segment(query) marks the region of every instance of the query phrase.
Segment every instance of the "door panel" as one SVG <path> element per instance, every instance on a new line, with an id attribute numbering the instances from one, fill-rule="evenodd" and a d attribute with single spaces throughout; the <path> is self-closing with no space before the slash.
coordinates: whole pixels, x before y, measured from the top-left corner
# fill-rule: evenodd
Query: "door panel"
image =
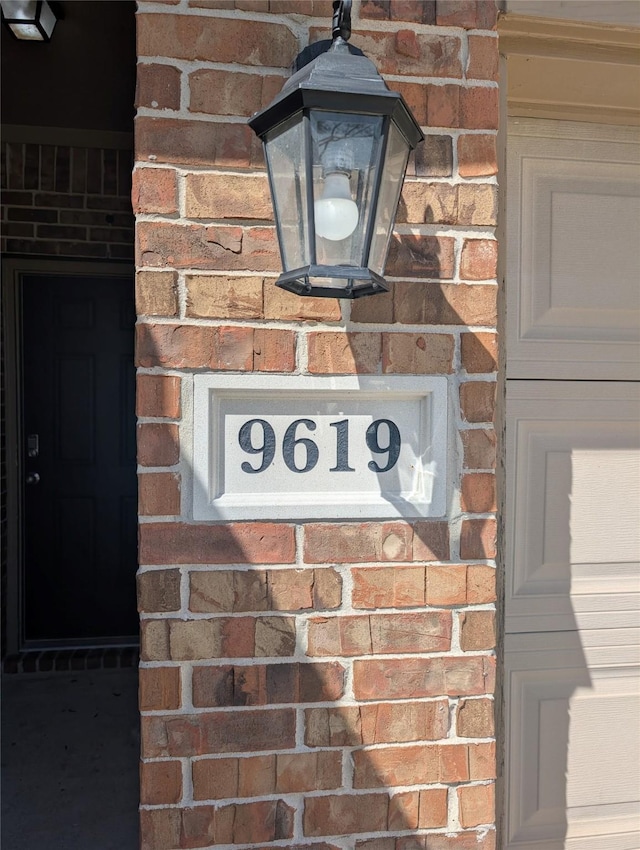
<path id="1" fill-rule="evenodd" d="M 29 482 L 24 488 L 24 637 L 26 642 L 104 641 L 137 634 L 135 595 L 136 550 L 136 492 L 133 341 L 134 309 L 131 277 L 63 275 L 29 273 L 22 276 L 24 439 L 24 468 Z M 29 458 L 28 450 L 37 434 L 38 456 Z"/>
<path id="2" fill-rule="evenodd" d="M 509 381 L 507 389 L 507 458 L 509 503 L 508 570 L 506 585 L 506 628 L 509 633 L 609 627 L 615 613 L 615 627 L 634 626 L 640 622 L 640 386 L 632 383 Z"/>
<path id="3" fill-rule="evenodd" d="M 640 258 L 640 150 L 635 129 L 566 122 L 513 119 L 509 125 L 508 184 L 508 208 L 515 212 L 507 218 L 509 320 L 507 330 L 507 377 L 516 378 L 640 380 L 640 289 L 638 282 Z"/>
<path id="4" fill-rule="evenodd" d="M 605 850 L 637 850 L 640 835 L 638 825 L 640 798 L 640 728 L 637 709 L 640 703 L 640 632 L 638 628 L 507 636 L 505 648 L 505 681 L 510 707 L 507 731 L 510 755 L 510 797 L 507 815 L 508 847 L 530 850 Z"/>

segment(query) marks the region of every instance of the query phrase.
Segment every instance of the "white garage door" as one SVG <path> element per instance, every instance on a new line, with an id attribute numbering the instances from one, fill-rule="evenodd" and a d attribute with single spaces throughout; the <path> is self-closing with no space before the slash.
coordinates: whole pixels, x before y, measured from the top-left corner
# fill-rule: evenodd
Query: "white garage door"
<path id="1" fill-rule="evenodd" d="M 640 152 L 638 129 L 530 119 L 511 119 L 508 138 L 507 255 L 507 531 L 505 619 L 506 777 L 505 848 L 536 850 L 636 850 L 640 847 L 640 337 Z"/>

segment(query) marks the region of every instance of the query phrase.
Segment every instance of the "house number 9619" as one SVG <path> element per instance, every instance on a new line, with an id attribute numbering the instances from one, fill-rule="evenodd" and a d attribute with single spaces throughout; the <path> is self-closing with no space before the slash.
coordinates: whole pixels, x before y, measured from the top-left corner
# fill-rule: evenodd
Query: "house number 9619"
<path id="1" fill-rule="evenodd" d="M 281 451 L 283 460 L 289 470 L 296 473 L 307 473 L 315 468 L 320 458 L 320 451 L 316 442 L 305 434 L 315 431 L 318 425 L 312 418 L 295 419 L 287 428 L 282 441 Z M 239 429 L 238 439 L 241 449 L 249 455 L 259 456 L 258 466 L 254 466 L 248 461 L 242 461 L 241 468 L 245 473 L 255 474 L 263 472 L 273 463 L 276 453 L 276 436 L 272 425 L 264 419 L 254 418 L 244 423 Z M 366 445 L 373 454 L 383 456 L 384 463 L 374 460 L 368 461 L 368 468 L 377 474 L 391 470 L 398 461 L 401 448 L 401 437 L 397 425 L 389 419 L 377 419 L 368 426 L 365 436 Z M 335 465 L 329 468 L 329 472 L 355 472 L 349 463 L 349 419 L 329 423 L 335 430 Z"/>

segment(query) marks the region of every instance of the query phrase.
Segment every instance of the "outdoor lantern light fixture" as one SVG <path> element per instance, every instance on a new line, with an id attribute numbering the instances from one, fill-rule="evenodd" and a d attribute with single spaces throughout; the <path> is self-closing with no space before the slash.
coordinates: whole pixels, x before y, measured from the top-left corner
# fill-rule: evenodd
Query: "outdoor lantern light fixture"
<path id="1" fill-rule="evenodd" d="M 250 126 L 263 141 L 283 268 L 276 285 L 300 295 L 352 298 L 388 291 L 383 273 L 396 212 L 410 151 L 424 138 L 419 126 L 400 93 L 390 91 L 372 62 L 349 45 L 351 0 L 334 0 L 333 40 L 311 45 L 296 58 L 295 71 L 273 102 L 249 120 Z"/>
<path id="2" fill-rule="evenodd" d="M 0 0 L 0 4 L 4 21 L 16 39 L 34 41 L 49 41 L 57 20 L 56 16 L 47 0 Z"/>

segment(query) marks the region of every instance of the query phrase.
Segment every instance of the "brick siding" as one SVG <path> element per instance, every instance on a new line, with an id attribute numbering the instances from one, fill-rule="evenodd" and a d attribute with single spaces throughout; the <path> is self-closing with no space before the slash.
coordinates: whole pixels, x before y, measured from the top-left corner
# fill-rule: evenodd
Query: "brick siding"
<path id="1" fill-rule="evenodd" d="M 244 120 L 279 91 L 293 57 L 312 39 L 328 37 L 330 0 L 172 0 L 138 4 L 138 108 L 133 199 L 137 217 L 138 395 L 140 482 L 140 560 L 142 760 L 142 847 L 147 850 L 225 846 L 342 848 L 346 850 L 495 850 L 495 757 L 493 710 L 495 667 L 495 438 L 493 420 L 496 379 L 496 132 L 498 117 L 496 10 L 493 1 L 365 0 L 354 3 L 352 39 L 406 97 L 428 136 L 409 166 L 387 269 L 392 292 L 354 302 L 299 298 L 274 287 L 280 264 L 260 147 Z M 192 375 L 213 370 L 236 373 L 239 388 L 246 373 L 447 375 L 452 421 L 448 514 L 443 521 L 194 523 L 190 512 Z"/>
<path id="2" fill-rule="evenodd" d="M 3 253 L 51 257 L 131 260 L 133 256 L 133 217 L 131 209 L 131 183 L 132 151 L 55 145 L 2 142 L 2 234 L 0 246 Z"/>

